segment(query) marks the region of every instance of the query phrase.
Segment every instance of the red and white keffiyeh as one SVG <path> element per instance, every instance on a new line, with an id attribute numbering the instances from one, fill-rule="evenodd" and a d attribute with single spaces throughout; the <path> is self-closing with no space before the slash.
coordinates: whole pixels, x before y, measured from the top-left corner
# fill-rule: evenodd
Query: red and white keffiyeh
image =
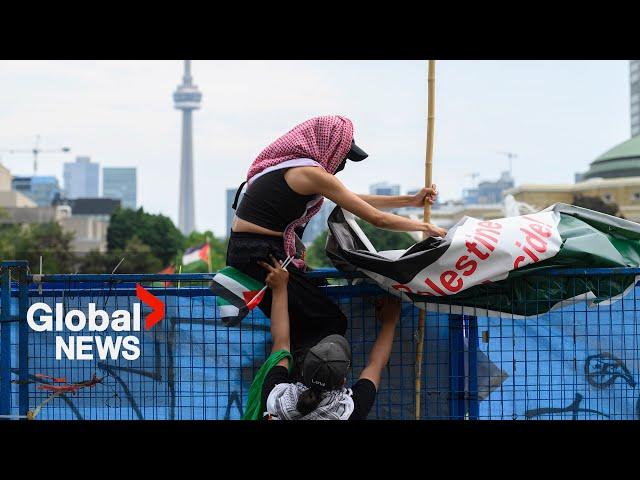
<path id="1" fill-rule="evenodd" d="M 311 159 L 315 161 L 329 173 L 334 174 L 336 169 L 345 158 L 351 147 L 353 136 L 353 126 L 351 121 L 344 117 L 335 115 L 333 116 L 321 116 L 310 119 L 297 126 L 265 148 L 253 162 L 247 175 L 247 182 L 266 169 L 294 159 Z M 295 256 L 295 244 L 294 229 L 308 222 L 320 209 L 325 198 L 321 197 L 316 203 L 308 207 L 304 215 L 287 226 L 284 232 L 284 248 L 287 255 Z M 304 262 L 296 258 L 293 262 L 297 267 L 302 267 Z"/>

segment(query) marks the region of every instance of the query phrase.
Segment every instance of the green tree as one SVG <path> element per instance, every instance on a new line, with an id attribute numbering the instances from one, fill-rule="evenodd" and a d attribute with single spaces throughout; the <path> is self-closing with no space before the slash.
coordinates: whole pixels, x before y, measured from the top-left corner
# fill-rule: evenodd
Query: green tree
<path id="1" fill-rule="evenodd" d="M 160 214 L 151 214 L 144 212 L 142 207 L 137 210 L 127 209 L 120 209 L 112 214 L 107 233 L 107 245 L 109 251 L 124 250 L 128 241 L 136 235 L 143 244 L 147 245 L 164 266 L 174 262 L 178 253 L 183 246 L 184 238 L 180 231 L 176 228 L 170 218 Z"/>
<path id="2" fill-rule="evenodd" d="M 127 243 L 122 255 L 125 259 L 118 269 L 118 273 L 157 273 L 165 266 L 164 262 L 157 256 L 150 246 L 142 242 L 135 234 Z"/>
<path id="3" fill-rule="evenodd" d="M 112 273 L 114 269 L 124 257 L 124 259 L 115 273 L 129 274 L 138 273 L 157 273 L 165 266 L 161 260 L 156 256 L 150 247 L 142 242 L 135 234 L 127 243 L 124 249 L 116 249 L 103 253 L 94 250 L 85 255 L 82 259 L 79 269 L 80 273 L 91 273 L 95 274 L 104 273 Z"/>
<path id="4" fill-rule="evenodd" d="M 81 258 L 78 269 L 79 273 L 88 274 L 96 274 L 111 273 L 119 261 L 122 257 L 115 260 L 116 256 L 109 252 L 102 253 L 97 250 L 92 250 Z"/>
<path id="5" fill-rule="evenodd" d="M 11 259 L 16 259 L 16 243 L 17 239 L 20 234 L 21 226 L 14 224 L 2 224 L 0 227 L 0 260 Z"/>
<path id="6" fill-rule="evenodd" d="M 39 260 L 42 255 L 44 273 L 73 273 L 75 269 L 76 258 L 71 249 L 71 243 L 73 239 L 73 234 L 69 232 L 64 232 L 61 226 L 56 222 L 47 222 L 49 223 L 34 224 L 15 229 L 13 232 L 18 234 L 14 236 L 15 248 L 11 258 L 29 261 L 30 269 L 36 273 L 39 269 Z"/>
<path id="7" fill-rule="evenodd" d="M 403 232 L 395 232 L 379 229 L 364 221 L 358 219 L 357 221 L 364 233 L 371 242 L 377 251 L 402 249 L 406 249 L 417 242 L 407 233 Z M 328 229 L 315 239 L 307 250 L 305 255 L 305 259 L 308 265 L 313 268 L 331 267 L 332 265 L 325 252 L 326 242 L 328 234 Z"/>
<path id="8" fill-rule="evenodd" d="M 377 251 L 402 249 L 406 249 L 415 244 L 416 242 L 407 232 L 394 232 L 377 228 L 374 226 L 362 220 L 358 219 L 357 222 L 362 229 L 364 233 L 371 242 Z"/>
<path id="9" fill-rule="evenodd" d="M 316 268 L 331 267 L 332 265 L 325 252 L 326 242 L 328 234 L 328 230 L 326 230 L 318 235 L 306 251 L 305 256 L 305 261 L 309 267 Z"/>

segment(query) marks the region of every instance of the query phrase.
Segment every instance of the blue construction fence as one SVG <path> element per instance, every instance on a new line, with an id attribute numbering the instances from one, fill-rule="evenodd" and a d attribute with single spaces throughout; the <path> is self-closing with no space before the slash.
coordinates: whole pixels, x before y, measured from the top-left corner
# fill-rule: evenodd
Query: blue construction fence
<path id="1" fill-rule="evenodd" d="M 0 419 L 241 419 L 252 378 L 270 351 L 269 321 L 257 308 L 236 327 L 225 326 L 208 286 L 213 274 L 151 275 L 32 275 L 25 261 L 0 263 Z M 416 350 L 420 338 L 419 321 L 421 305 L 403 302 L 390 361 L 386 369 L 369 419 L 415 419 L 417 409 L 420 419 L 634 419 L 640 417 L 640 390 L 637 386 L 640 348 L 637 287 L 635 283 L 620 299 L 596 303 L 588 299 L 569 303 L 544 314 L 521 317 L 505 314 L 490 316 L 454 313 L 455 308 L 426 309 L 421 377 L 416 390 Z M 321 288 L 341 307 L 349 319 L 348 338 L 352 346 L 351 383 L 361 373 L 380 326 L 375 316 L 375 298 L 389 294 L 371 282 L 333 270 L 320 270 L 309 275 L 330 279 L 331 284 Z M 31 308 L 33 324 L 56 326 L 56 307 L 63 316 L 75 309 L 87 315 L 91 304 L 113 318 L 134 314 L 140 303 L 141 331 L 120 331 L 112 324 L 105 331 L 89 331 L 88 325 L 78 331 L 34 331 L 26 319 Z M 152 311 L 136 296 L 138 284 L 164 302 L 165 316 L 154 328 L 144 329 L 145 316 Z M 639 275 L 640 269 L 600 269 L 571 274 L 551 272 L 568 283 L 586 276 Z M 136 338 L 138 357 L 130 359 L 134 354 L 123 346 L 131 334 Z M 122 340 L 115 355 L 105 345 Z M 51 307 L 50 321 L 45 310 L 32 308 L 43 303 Z M 82 348 L 73 342 L 82 337 Z M 68 359 L 70 353 L 84 358 Z"/>

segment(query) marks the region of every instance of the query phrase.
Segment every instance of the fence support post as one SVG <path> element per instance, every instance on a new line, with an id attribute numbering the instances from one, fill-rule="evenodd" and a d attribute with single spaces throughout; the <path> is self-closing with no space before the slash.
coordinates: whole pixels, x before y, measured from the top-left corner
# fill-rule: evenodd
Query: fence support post
<path id="1" fill-rule="evenodd" d="M 19 402 L 19 415 L 27 415 L 29 407 L 28 357 L 28 338 L 29 328 L 27 322 L 27 311 L 29 307 L 28 287 L 27 262 L 23 260 L 18 267 L 19 272 L 18 275 L 19 295 L 18 304 L 18 340 L 19 384 L 19 393 L 18 398 Z"/>
<path id="2" fill-rule="evenodd" d="M 466 318 L 468 345 L 468 411 L 470 420 L 477 420 L 479 416 L 478 381 L 477 354 L 479 347 L 477 316 L 467 316 Z"/>
<path id="3" fill-rule="evenodd" d="M 450 314 L 449 317 L 449 374 L 450 410 L 449 415 L 450 419 L 461 420 L 465 418 L 465 359 L 464 336 L 464 329 L 463 316 Z"/>
<path id="4" fill-rule="evenodd" d="M 10 321 L 11 317 L 11 282 L 10 269 L 4 265 L 0 265 L 1 278 L 0 311 L 0 415 L 8 416 L 11 412 L 11 325 Z"/>

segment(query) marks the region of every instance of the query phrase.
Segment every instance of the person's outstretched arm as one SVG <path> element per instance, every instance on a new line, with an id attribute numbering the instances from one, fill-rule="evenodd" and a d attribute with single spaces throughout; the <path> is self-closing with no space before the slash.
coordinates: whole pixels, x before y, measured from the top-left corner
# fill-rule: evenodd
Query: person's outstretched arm
<path id="1" fill-rule="evenodd" d="M 388 363 L 392 347 L 396 325 L 399 320 L 401 311 L 399 299 L 395 297 L 383 297 L 379 302 L 376 309 L 381 325 L 381 329 L 370 353 L 367 365 L 360 375 L 359 379 L 369 379 L 375 386 L 377 391 L 379 385 L 382 371 Z"/>
<path id="2" fill-rule="evenodd" d="M 287 174 L 286 180 L 290 187 L 296 192 L 303 195 L 321 195 L 329 199 L 338 205 L 375 226 L 382 229 L 407 232 L 414 231 L 426 232 L 430 236 L 437 236 L 444 237 L 448 231 L 444 229 L 431 224 L 382 211 L 368 203 L 343 185 L 335 176 L 328 173 L 323 168 L 311 167 L 298 167 L 292 169 Z"/>
<path id="3" fill-rule="evenodd" d="M 432 183 L 431 187 L 427 187 L 423 188 L 413 195 L 379 195 L 357 194 L 357 196 L 372 206 L 378 209 L 410 207 L 423 207 L 425 203 L 434 204 L 438 193 L 436 185 Z"/>
<path id="4" fill-rule="evenodd" d="M 265 281 L 266 285 L 272 289 L 271 327 L 272 347 L 272 352 L 280 350 L 290 351 L 290 330 L 288 308 L 288 296 L 287 287 L 289 275 L 288 271 L 282 267 L 282 263 L 271 256 L 272 262 L 271 266 L 265 262 L 258 262 L 262 267 L 269 271 Z M 284 358 L 276 365 L 288 367 L 289 358 Z"/>

